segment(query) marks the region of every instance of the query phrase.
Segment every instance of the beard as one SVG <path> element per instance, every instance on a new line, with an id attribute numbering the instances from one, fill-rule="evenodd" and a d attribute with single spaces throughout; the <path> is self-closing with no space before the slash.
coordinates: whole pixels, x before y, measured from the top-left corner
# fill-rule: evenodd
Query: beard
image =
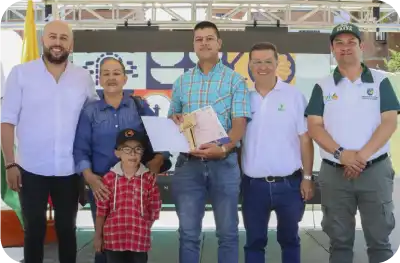
<path id="1" fill-rule="evenodd" d="M 48 61 L 53 64 L 61 64 L 68 60 L 69 55 L 69 51 L 65 50 L 63 47 L 59 46 L 53 46 L 49 48 L 48 48 L 44 46 L 43 49 L 43 54 Z M 61 55 L 57 56 L 53 56 L 50 49 L 57 48 L 61 50 Z"/>

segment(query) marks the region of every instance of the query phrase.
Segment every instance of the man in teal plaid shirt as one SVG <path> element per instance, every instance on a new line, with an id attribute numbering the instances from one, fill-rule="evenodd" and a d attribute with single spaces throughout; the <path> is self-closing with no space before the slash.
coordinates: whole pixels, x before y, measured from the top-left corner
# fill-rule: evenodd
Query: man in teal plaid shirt
<path id="1" fill-rule="evenodd" d="M 168 115 L 177 124 L 182 123 L 182 115 L 210 105 L 216 112 L 221 123 L 230 137 L 217 143 L 210 143 L 200 146 L 198 150 L 193 151 L 189 154 L 180 154 L 177 160 L 174 174 L 172 178 L 172 192 L 179 221 L 180 246 L 179 251 L 179 263 L 199 262 L 200 248 L 200 237 L 202 229 L 202 221 L 205 211 L 206 198 L 210 197 L 215 219 L 218 242 L 218 263 L 238 263 L 238 203 L 241 179 L 237 153 L 237 148 L 245 132 L 247 122 L 250 120 L 251 114 L 249 93 L 245 79 L 240 75 L 222 63 L 218 56 L 222 43 L 216 24 L 206 21 L 197 24 L 194 29 L 194 49 L 199 59 L 197 66 L 181 75 L 173 86 L 171 105 Z"/>

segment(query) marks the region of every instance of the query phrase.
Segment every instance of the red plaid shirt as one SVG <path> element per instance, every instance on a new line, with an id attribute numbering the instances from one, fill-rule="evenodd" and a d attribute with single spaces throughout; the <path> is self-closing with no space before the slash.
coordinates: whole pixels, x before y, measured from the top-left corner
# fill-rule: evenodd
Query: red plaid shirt
<path id="1" fill-rule="evenodd" d="M 106 216 L 103 232 L 104 249 L 116 251 L 125 251 L 146 252 L 150 250 L 151 244 L 151 229 L 152 225 L 159 217 L 161 206 L 160 193 L 154 176 L 142 165 L 136 175 L 130 179 L 122 175 L 120 164 L 117 164 L 112 170 L 103 177 L 103 183 L 107 186 L 111 193 L 109 199 L 105 201 L 97 201 L 97 216 Z"/>

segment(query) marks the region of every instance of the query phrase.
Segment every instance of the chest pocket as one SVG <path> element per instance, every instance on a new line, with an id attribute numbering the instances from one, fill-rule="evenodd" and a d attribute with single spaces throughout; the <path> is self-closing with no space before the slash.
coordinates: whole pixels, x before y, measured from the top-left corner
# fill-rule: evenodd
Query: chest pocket
<path id="1" fill-rule="evenodd" d="M 107 116 L 111 114 L 109 114 L 108 110 L 102 111 L 99 110 L 95 112 L 93 117 L 92 126 L 93 131 L 97 131 L 106 129 L 106 128 L 111 126 L 110 121 L 110 117 L 112 116 Z"/>

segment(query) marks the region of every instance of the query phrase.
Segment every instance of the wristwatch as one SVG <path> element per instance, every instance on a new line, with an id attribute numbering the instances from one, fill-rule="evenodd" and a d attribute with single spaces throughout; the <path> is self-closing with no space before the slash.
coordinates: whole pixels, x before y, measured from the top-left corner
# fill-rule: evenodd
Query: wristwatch
<path id="1" fill-rule="evenodd" d="M 340 147 L 336 150 L 335 151 L 333 155 L 335 159 L 339 160 L 344 149 L 343 147 Z"/>
<path id="2" fill-rule="evenodd" d="M 305 180 L 312 181 L 312 176 L 310 175 L 303 175 L 303 179 Z"/>

